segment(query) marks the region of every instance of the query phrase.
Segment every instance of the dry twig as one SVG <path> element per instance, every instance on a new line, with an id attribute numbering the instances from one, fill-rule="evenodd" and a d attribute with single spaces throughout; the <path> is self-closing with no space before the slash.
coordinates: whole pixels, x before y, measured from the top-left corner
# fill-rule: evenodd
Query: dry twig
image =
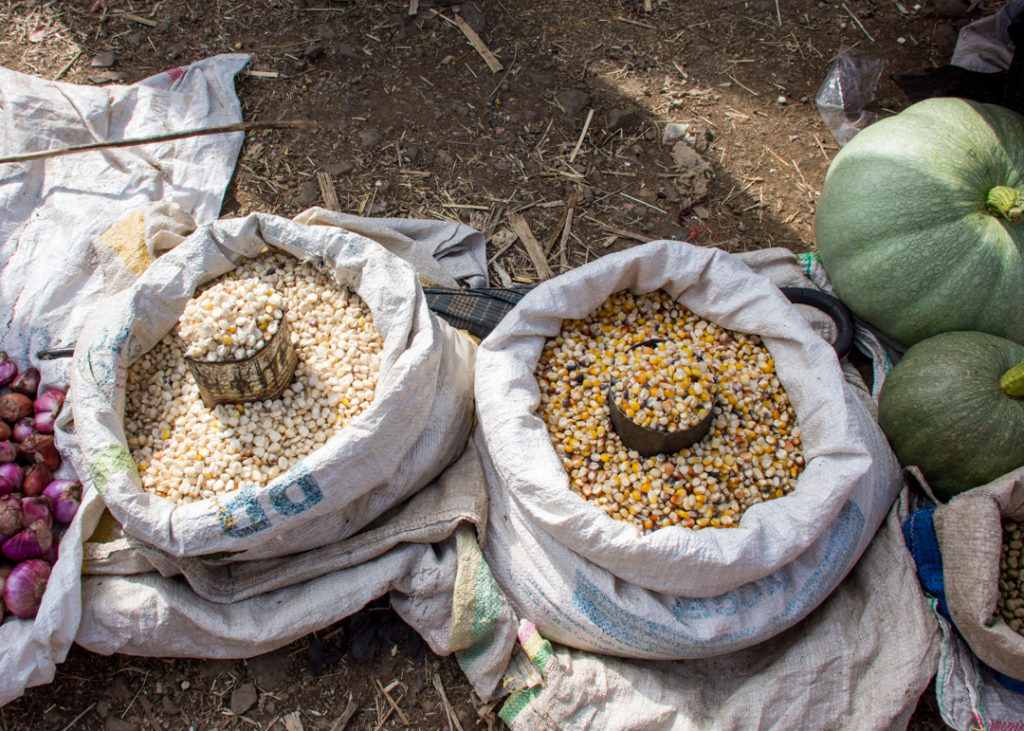
<path id="1" fill-rule="evenodd" d="M 459 719 L 447 697 L 443 684 L 438 674 L 434 674 L 432 679 L 434 687 L 441 699 L 448 721 L 456 731 L 464 731 Z"/>
<path id="2" fill-rule="evenodd" d="M 329 174 L 324 171 L 319 171 L 316 175 L 317 180 L 325 206 L 328 210 L 335 211 L 341 211 L 341 209 L 334 184 Z"/>
<path id="3" fill-rule="evenodd" d="M 142 145 L 198 136 L 238 132 L 260 129 L 277 129 L 281 128 L 304 129 L 314 129 L 318 124 L 309 120 L 282 120 L 278 121 L 253 121 L 163 134 L 145 137 L 113 141 L 105 141 L 6 156 L 0 158 L 0 163 L 21 162 L 67 155 L 82 152 Z"/>
<path id="4" fill-rule="evenodd" d="M 510 225 L 524 245 L 540 280 L 553 278 L 554 274 L 546 260 L 543 248 L 532 232 L 524 217 L 518 213 L 509 213 L 509 219 Z"/>
<path id="5" fill-rule="evenodd" d="M 350 692 L 347 704 L 343 712 L 331 725 L 330 731 L 344 731 L 350 721 L 359 708 Z"/>
<path id="6" fill-rule="evenodd" d="M 436 15 L 454 24 L 464 34 L 471 45 L 483 59 L 492 72 L 497 73 L 505 68 L 476 32 L 460 15 L 456 14 L 454 21 L 448 18 L 441 13 L 435 11 Z"/>
<path id="7" fill-rule="evenodd" d="M 591 122 L 594 115 L 594 109 L 590 107 L 585 122 L 575 146 L 569 158 L 569 163 L 573 163 L 580 149 Z"/>

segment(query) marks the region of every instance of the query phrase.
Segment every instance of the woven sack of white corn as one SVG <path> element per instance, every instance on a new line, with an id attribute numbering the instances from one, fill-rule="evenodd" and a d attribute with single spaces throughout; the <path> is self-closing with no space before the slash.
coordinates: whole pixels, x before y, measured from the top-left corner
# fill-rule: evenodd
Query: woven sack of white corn
<path id="1" fill-rule="evenodd" d="M 346 539 L 433 480 L 463 449 L 472 421 L 473 344 L 430 313 L 414 268 L 365 236 L 331 226 L 309 226 L 264 213 L 215 222 L 204 226 L 152 264 L 132 287 L 98 305 L 77 343 L 69 401 L 74 415 L 77 469 L 85 484 L 96 488 L 126 533 L 173 556 L 229 556 L 237 562 L 292 554 Z M 188 304 L 202 286 L 222 282 L 269 252 L 304 265 L 307 275 L 327 288 L 314 297 L 311 282 L 289 280 L 294 299 L 283 303 L 299 357 L 295 380 L 280 399 L 207 407 L 182 369 L 182 347 L 168 345 Z M 148 370 L 149 387 L 136 385 L 133 370 L 162 348 L 162 361 Z M 329 339 L 357 326 L 362 330 L 338 346 Z M 326 320 L 356 306 L 353 323 Z M 222 318 L 231 325 L 238 313 L 225 311 Z M 351 399 L 362 400 L 360 409 L 349 408 Z"/>

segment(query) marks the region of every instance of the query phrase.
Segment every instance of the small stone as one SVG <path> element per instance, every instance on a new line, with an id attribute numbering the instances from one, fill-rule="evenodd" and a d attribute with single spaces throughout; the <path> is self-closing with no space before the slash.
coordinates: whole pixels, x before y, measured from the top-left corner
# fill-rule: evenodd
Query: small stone
<path id="1" fill-rule="evenodd" d="M 680 171 L 691 175 L 701 173 L 711 169 L 708 163 L 689 145 L 683 141 L 677 141 L 673 147 L 671 153 L 672 157 Z"/>
<path id="2" fill-rule="evenodd" d="M 781 105 L 785 105 L 789 102 L 788 101 L 787 97 L 783 95 L 779 95 L 777 98 L 777 102 Z"/>
<path id="3" fill-rule="evenodd" d="M 668 123 L 665 127 L 662 136 L 662 144 L 669 145 L 684 137 L 690 125 L 686 123 Z"/>
<path id="4" fill-rule="evenodd" d="M 246 661 L 256 685 L 263 691 L 273 691 L 288 678 L 289 656 L 287 649 L 283 649 L 251 658 Z"/>
<path id="5" fill-rule="evenodd" d="M 486 20 L 483 14 L 475 5 L 467 3 L 462 5 L 460 13 L 462 17 L 471 28 L 479 34 L 483 34 L 486 29 Z"/>
<path id="6" fill-rule="evenodd" d="M 258 698 L 258 693 L 255 686 L 251 683 L 244 683 L 232 692 L 229 703 L 229 707 L 232 712 L 237 715 L 242 715 L 252 707 L 256 702 Z"/>
<path id="7" fill-rule="evenodd" d="M 116 676 L 112 685 L 112 691 L 114 696 L 122 700 L 127 700 L 131 698 L 133 694 L 129 689 L 122 676 Z"/>
<path id="8" fill-rule="evenodd" d="M 105 720 L 110 715 L 110 702 L 106 699 L 100 699 L 96 704 L 95 711 L 100 718 Z"/>
<path id="9" fill-rule="evenodd" d="M 102 85 L 112 83 L 117 83 L 127 79 L 127 75 L 123 72 L 108 71 L 98 74 L 89 76 L 88 79 L 90 83 Z"/>
<path id="10" fill-rule="evenodd" d="M 116 716 L 110 716 L 105 720 L 104 727 L 105 731 L 137 731 L 137 726 L 133 723 L 124 720 Z"/>
<path id="11" fill-rule="evenodd" d="M 605 130 L 608 132 L 614 132 L 620 130 L 625 130 L 635 126 L 640 123 L 640 115 L 635 111 L 616 108 L 610 108 L 605 115 Z"/>
<path id="12" fill-rule="evenodd" d="M 176 703 L 168 696 L 163 696 L 161 703 L 161 708 L 163 713 L 167 715 L 177 715 L 180 711 L 180 709 Z"/>
<path id="13" fill-rule="evenodd" d="M 109 68 L 113 66 L 115 62 L 115 54 L 113 50 L 108 50 L 95 55 L 90 62 L 90 66 L 98 68 Z"/>
<path id="14" fill-rule="evenodd" d="M 312 61 L 322 57 L 325 51 L 324 46 L 318 43 L 310 44 L 303 52 L 302 55 L 305 59 Z"/>
<path id="15" fill-rule="evenodd" d="M 318 184 L 312 181 L 305 181 L 300 185 L 298 193 L 295 200 L 298 205 L 305 207 L 309 207 L 317 204 L 320 200 L 320 190 Z"/>
<path id="16" fill-rule="evenodd" d="M 569 116 L 574 117 L 580 114 L 583 109 L 591 104 L 591 97 L 587 92 L 577 89 L 570 89 L 559 92 L 555 97 L 556 102 L 564 109 Z"/>
<path id="17" fill-rule="evenodd" d="M 370 57 L 365 54 L 358 51 L 349 43 L 342 42 L 337 44 L 336 49 L 338 54 L 344 57 L 362 61 L 369 60 Z"/>
<path id="18" fill-rule="evenodd" d="M 364 148 L 372 148 L 379 144 L 382 140 L 382 135 L 377 129 L 365 129 L 358 132 L 358 137 L 360 142 Z"/>
<path id="19" fill-rule="evenodd" d="M 954 19 L 958 19 L 964 17 L 967 13 L 970 6 L 965 0 L 934 0 L 934 8 L 936 15 L 943 18 Z"/>
<path id="20" fill-rule="evenodd" d="M 354 168 L 354 164 L 350 161 L 341 161 L 341 162 L 330 164 L 325 167 L 326 172 L 333 178 L 351 173 Z"/>
<path id="21" fill-rule="evenodd" d="M 158 24 L 154 27 L 153 32 L 157 34 L 165 34 L 170 30 L 171 24 L 170 20 L 165 19 L 158 22 Z"/>
<path id="22" fill-rule="evenodd" d="M 334 29 L 330 26 L 325 24 L 316 25 L 315 31 L 318 37 L 322 40 L 332 40 L 337 37 Z"/>
<path id="23" fill-rule="evenodd" d="M 419 147 L 415 145 L 409 145 L 405 150 L 405 157 L 409 163 L 414 164 L 418 161 L 421 155 L 421 151 Z"/>
<path id="24" fill-rule="evenodd" d="M 182 41 L 173 45 L 168 48 L 168 58 L 171 60 L 175 60 L 181 57 L 187 49 L 187 43 Z"/>
<path id="25" fill-rule="evenodd" d="M 958 39 L 958 32 L 956 28 L 948 24 L 937 24 L 934 30 L 932 36 L 937 52 L 944 57 L 952 54 Z"/>

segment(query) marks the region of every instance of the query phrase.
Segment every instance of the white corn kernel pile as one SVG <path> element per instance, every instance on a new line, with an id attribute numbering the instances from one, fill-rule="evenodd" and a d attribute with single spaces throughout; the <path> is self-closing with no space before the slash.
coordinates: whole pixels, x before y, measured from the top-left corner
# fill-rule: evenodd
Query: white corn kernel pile
<path id="1" fill-rule="evenodd" d="M 259 291 L 269 288 L 280 295 L 298 357 L 294 381 L 279 399 L 205 407 L 184 360 L 184 344 L 173 330 L 128 369 L 125 414 L 125 433 L 145 490 L 181 504 L 228 493 L 245 485 L 264 486 L 324 443 L 372 403 L 377 380 L 382 339 L 374 327 L 368 306 L 347 287 L 339 287 L 327 272 L 284 253 L 269 253 L 247 261 L 230 273 L 212 283 L 196 299 L 229 283 Z"/>
<path id="2" fill-rule="evenodd" d="M 632 522 L 644 533 L 673 524 L 695 529 L 736 526 L 748 506 L 790 493 L 804 465 L 797 417 L 775 372 L 773 359 L 758 337 L 729 331 L 698 317 L 660 291 L 639 297 L 623 291 L 612 295 L 590 318 L 564 321 L 561 333 L 546 343 L 535 371 L 541 396 L 539 410 L 568 475 L 571 489 L 618 520 Z M 641 457 L 636 451 L 626 449 L 611 424 L 606 396 L 615 361 L 636 345 L 649 339 L 669 339 L 709 365 L 717 383 L 718 394 L 709 433 L 699 442 L 676 453 Z"/>
<path id="3" fill-rule="evenodd" d="M 215 361 L 241 360 L 256 354 L 273 336 L 283 315 L 284 298 L 267 283 L 256 279 L 241 280 L 223 279 L 189 301 L 179 319 L 178 333 L 186 347 L 185 356 L 194 360 Z"/>
<path id="4" fill-rule="evenodd" d="M 690 428 L 705 419 L 712 408 L 717 387 L 711 369 L 701 360 L 695 358 L 690 350 L 671 341 L 664 341 L 656 344 L 636 346 L 627 353 L 617 353 L 611 390 L 615 404 L 624 415 L 639 426 L 663 432 L 672 432 Z"/>

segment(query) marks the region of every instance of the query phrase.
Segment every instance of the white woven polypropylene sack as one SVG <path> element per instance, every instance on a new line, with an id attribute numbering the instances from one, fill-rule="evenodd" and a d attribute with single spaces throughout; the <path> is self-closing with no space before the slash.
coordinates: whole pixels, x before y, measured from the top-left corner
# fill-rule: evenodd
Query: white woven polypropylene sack
<path id="1" fill-rule="evenodd" d="M 431 314 L 413 268 L 368 238 L 331 226 L 306 226 L 274 215 L 254 214 L 244 218 L 216 221 L 200 229 L 149 267 L 133 287 L 99 305 L 76 345 L 70 400 L 75 420 L 75 439 L 81 451 L 83 482 L 96 488 L 127 533 L 177 557 L 229 552 L 240 561 L 297 553 L 346 538 L 432 480 L 460 453 L 472 423 L 472 344 L 460 337 L 441 337 L 445 325 Z M 374 402 L 323 445 L 264 487 L 246 486 L 225 495 L 181 505 L 143 490 L 123 432 L 126 370 L 173 328 L 197 286 L 229 271 L 269 246 L 305 259 L 321 259 L 340 286 L 347 285 L 368 305 L 384 342 Z"/>
<path id="2" fill-rule="evenodd" d="M 673 659 L 714 656 L 752 646 L 795 624 L 826 598 L 852 568 L 876 532 L 900 488 L 898 464 L 866 406 L 854 394 L 833 351 L 770 281 L 726 252 L 662 240 L 608 256 L 548 281 L 531 291 L 482 344 L 478 352 L 475 385 L 479 424 L 475 437 L 482 453 L 491 497 L 489 536 L 484 552 L 497 580 L 520 616 L 535 623 L 543 636 L 564 645 L 623 657 Z M 792 494 L 750 507 L 737 528 L 699 530 L 670 526 L 642 536 L 634 525 L 616 521 L 569 490 L 568 479 L 537 410 L 540 397 L 534 370 L 545 341 L 559 332 L 563 319 L 586 318 L 614 292 L 628 289 L 637 295 L 661 289 L 700 316 L 731 330 L 759 335 L 773 357 L 779 377 L 798 416 L 806 465 Z"/>

